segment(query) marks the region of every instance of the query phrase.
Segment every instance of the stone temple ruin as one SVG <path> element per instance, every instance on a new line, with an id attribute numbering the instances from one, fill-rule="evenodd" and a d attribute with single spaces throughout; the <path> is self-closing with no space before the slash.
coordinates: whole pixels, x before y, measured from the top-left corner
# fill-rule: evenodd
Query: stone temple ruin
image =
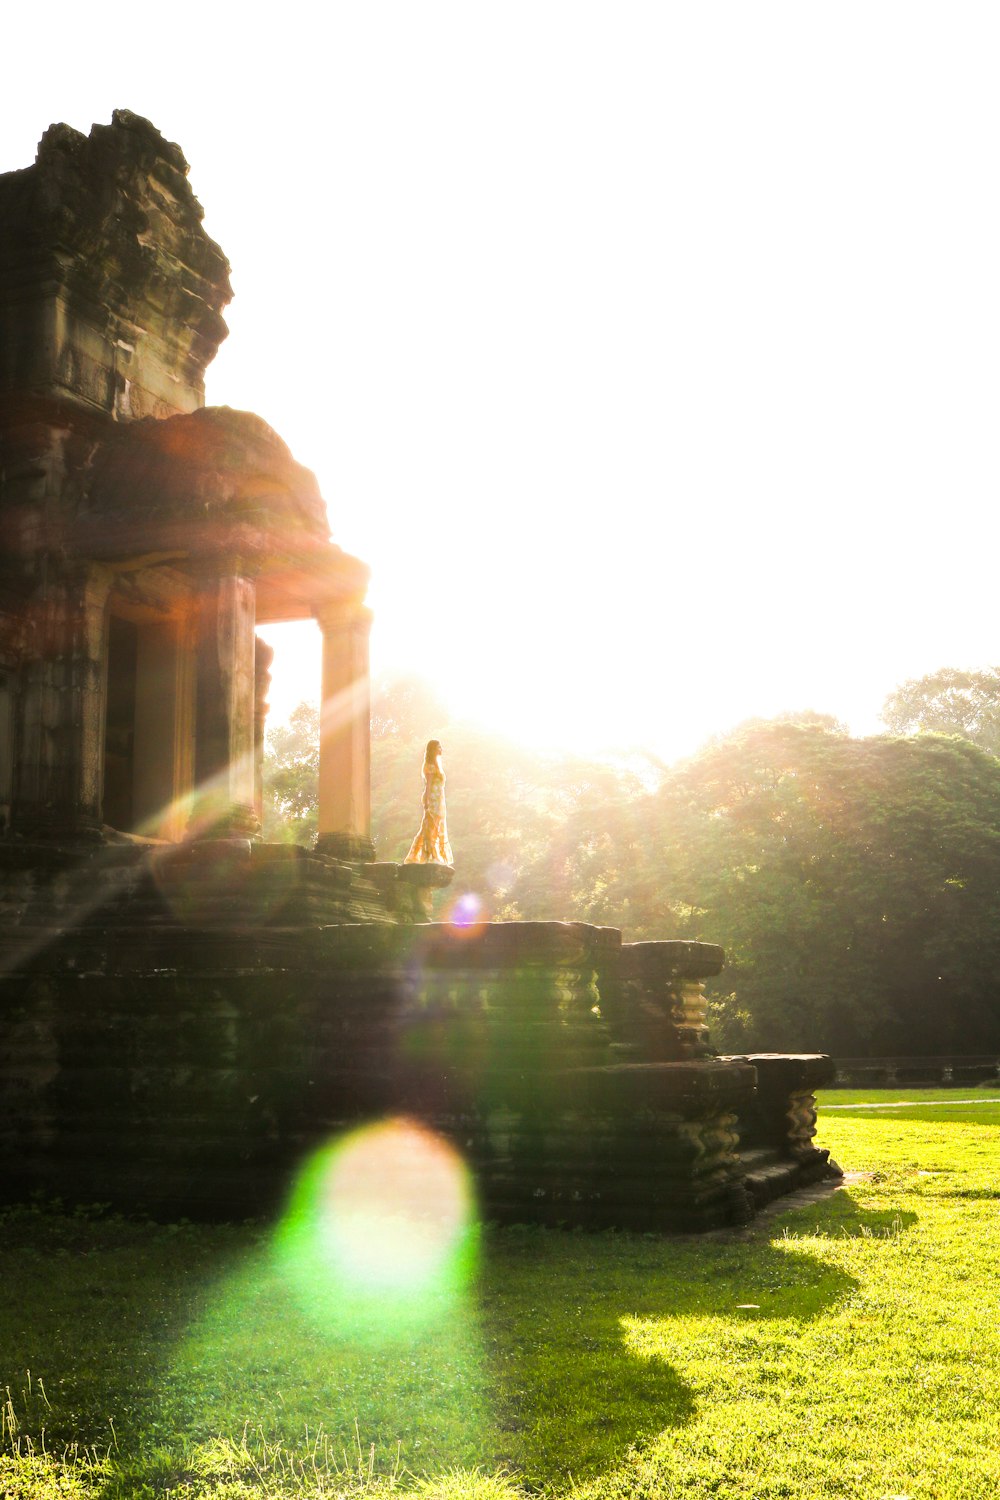
<path id="1" fill-rule="evenodd" d="M 835 1170 L 814 1143 L 814 1089 L 833 1075 L 828 1059 L 810 1056 L 713 1057 L 707 1038 L 702 981 L 722 969 L 722 950 L 699 942 L 622 943 L 620 932 L 578 923 L 489 923 L 469 929 L 427 921 L 427 882 L 442 872 L 376 861 L 370 835 L 367 568 L 331 542 L 317 482 L 258 416 L 204 405 L 204 372 L 224 336 L 229 264 L 203 228 L 182 153 L 143 119 L 121 110 L 87 137 L 61 124 L 44 133 L 34 165 L 0 178 L 0 1152 L 7 1196 L 39 1189 L 81 1200 L 213 1216 L 268 1212 L 281 1200 L 297 1162 L 348 1125 L 389 1115 L 413 1117 L 451 1140 L 473 1168 L 483 1216 L 516 1221 L 689 1230 L 745 1221 L 763 1201 Z M 260 840 L 261 774 L 270 651 L 254 634 L 258 622 L 316 619 L 323 638 L 319 835 L 314 851 Z"/>

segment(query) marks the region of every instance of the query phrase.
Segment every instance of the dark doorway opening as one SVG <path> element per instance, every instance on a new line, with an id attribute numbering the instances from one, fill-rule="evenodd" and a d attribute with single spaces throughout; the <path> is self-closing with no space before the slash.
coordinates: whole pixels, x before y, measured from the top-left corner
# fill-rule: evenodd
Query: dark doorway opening
<path id="1" fill-rule="evenodd" d="M 138 647 L 138 628 L 133 622 L 111 615 L 109 622 L 107 695 L 104 765 L 103 822 L 122 831 L 132 831 L 134 816 L 136 694 Z"/>

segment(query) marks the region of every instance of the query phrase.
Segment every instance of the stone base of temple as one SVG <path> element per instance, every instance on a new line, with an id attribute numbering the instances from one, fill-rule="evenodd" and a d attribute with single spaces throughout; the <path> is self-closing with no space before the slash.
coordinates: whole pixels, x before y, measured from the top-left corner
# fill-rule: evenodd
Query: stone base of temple
<path id="1" fill-rule="evenodd" d="M 776 1199 L 818 1182 L 843 1177 L 841 1170 L 825 1150 L 814 1150 L 802 1159 L 788 1158 L 775 1151 L 751 1150 L 740 1153 L 745 1172 L 744 1185 L 755 1212 Z"/>
<path id="2" fill-rule="evenodd" d="M 48 930 L 139 927 L 152 931 L 174 927 L 237 931 L 244 927 L 394 920 L 393 908 L 364 866 L 352 865 L 295 845 L 269 843 L 244 837 L 206 838 L 180 844 L 116 835 L 96 841 L 50 839 L 42 843 L 0 839 L 0 921 L 7 934 L 0 941 L 17 952 L 19 933 L 36 928 L 41 939 Z"/>
<path id="3" fill-rule="evenodd" d="M 370 863 L 375 860 L 375 848 L 371 839 L 342 833 L 321 833 L 316 838 L 315 852 L 319 855 L 347 862 Z"/>
<path id="4" fill-rule="evenodd" d="M 157 1214 L 222 1218 L 275 1213 L 309 1155 L 363 1122 L 402 1117 L 444 1138 L 472 1169 L 480 1217 L 503 1221 L 686 1232 L 745 1222 L 766 1198 L 829 1170 L 826 1153 L 814 1149 L 814 1090 L 832 1071 L 828 1058 L 692 1058 L 704 1042 L 696 1002 L 702 975 L 720 965 L 720 950 L 701 944 L 622 945 L 618 931 L 573 923 L 487 923 L 475 928 L 392 921 L 375 878 L 300 851 L 236 840 L 112 859 L 27 867 L 5 848 L 0 887 L 21 914 L 0 936 L 0 1176 L 10 1197 L 42 1192 Z M 325 920 L 319 906 L 342 912 L 367 900 L 381 913 L 361 921 Z M 636 1056 L 643 1036 L 656 1057 Z"/>

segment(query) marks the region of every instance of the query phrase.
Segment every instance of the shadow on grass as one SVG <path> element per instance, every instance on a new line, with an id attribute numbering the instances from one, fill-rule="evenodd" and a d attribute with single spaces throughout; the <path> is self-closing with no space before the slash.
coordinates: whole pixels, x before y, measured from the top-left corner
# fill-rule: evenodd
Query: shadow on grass
<path id="1" fill-rule="evenodd" d="M 619 1464 L 628 1449 L 693 1419 L 697 1395 L 669 1358 L 671 1331 L 692 1320 L 731 1337 L 748 1321 L 816 1318 L 855 1285 L 851 1278 L 796 1247 L 762 1240 L 673 1241 L 626 1234 L 587 1235 L 525 1229 L 487 1232 L 478 1274 L 466 1288 L 430 1307 L 422 1324 L 402 1332 L 323 1318 L 293 1295 L 267 1245 L 250 1231 L 132 1227 L 116 1232 L 100 1223 L 0 1252 L 8 1292 L 0 1318 L 7 1378 L 18 1385 L 23 1432 L 37 1440 L 44 1425 L 49 1452 L 74 1443 L 108 1455 L 105 1500 L 195 1480 L 220 1433 L 237 1444 L 245 1431 L 249 1474 L 268 1444 L 280 1444 L 301 1463 L 358 1475 L 371 1459 L 375 1473 L 434 1473 L 452 1466 L 490 1470 L 506 1465 L 529 1483 L 591 1477 Z M 830 1206 L 824 1230 L 796 1225 L 799 1233 L 876 1231 L 875 1216 Z M 656 1334 L 645 1343 L 632 1337 L 637 1325 Z M 22 1372 L 32 1370 L 30 1394 Z"/>
<path id="2" fill-rule="evenodd" d="M 854 1279 L 805 1252 L 763 1241 L 664 1239 L 626 1234 L 591 1236 L 523 1230 L 500 1232 L 491 1238 L 481 1297 L 483 1325 L 493 1362 L 494 1428 L 489 1463 L 506 1462 L 527 1478 L 544 1482 L 568 1475 L 584 1479 L 620 1463 L 627 1449 L 687 1423 L 697 1414 L 696 1393 L 664 1354 L 681 1325 L 739 1332 L 748 1319 L 812 1319 L 856 1286 Z M 633 1338 L 637 1326 L 660 1331 L 651 1341 Z"/>
<path id="3" fill-rule="evenodd" d="M 782 1214 L 778 1222 L 778 1232 L 798 1236 L 820 1235 L 855 1238 L 893 1238 L 914 1225 L 919 1218 L 915 1212 L 890 1206 L 874 1210 L 860 1207 L 850 1189 L 842 1188 L 823 1200 Z"/>

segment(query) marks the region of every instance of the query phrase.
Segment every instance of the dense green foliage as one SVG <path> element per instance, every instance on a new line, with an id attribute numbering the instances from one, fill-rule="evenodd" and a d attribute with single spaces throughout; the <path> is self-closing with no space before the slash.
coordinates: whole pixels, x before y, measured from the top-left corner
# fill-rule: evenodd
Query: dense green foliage
<path id="1" fill-rule="evenodd" d="M 310 845 L 317 833 L 318 773 L 319 757 L 319 713 L 317 707 L 302 702 L 292 713 L 288 724 L 278 726 L 269 732 L 265 749 L 265 786 L 263 828 L 264 837 L 270 840 Z"/>
<path id="2" fill-rule="evenodd" d="M 143 1225 L 43 1211 L 7 1214 L 0 1225 L 0 1391 L 7 1390 L 0 1433 L 0 1492 L 16 1499 L 259 1500 L 293 1494 L 306 1500 L 387 1492 L 452 1500 L 512 1500 L 529 1492 L 591 1500 L 646 1496 L 677 1500 L 841 1500 L 855 1496 L 908 1496 L 915 1500 L 978 1500 L 1000 1489 L 1000 1326 L 996 1318 L 1000 1232 L 995 1167 L 1000 1136 L 1000 1097 L 983 1093 L 982 1102 L 935 1113 L 933 1103 L 874 1109 L 863 1100 L 821 1114 L 821 1139 L 845 1166 L 871 1174 L 808 1207 L 784 1208 L 747 1230 L 702 1239 L 493 1229 L 484 1236 L 480 1269 L 460 1303 L 405 1340 L 377 1341 L 312 1325 L 279 1274 L 266 1229 Z"/>
<path id="3" fill-rule="evenodd" d="M 853 739 L 830 719 L 811 713 L 792 720 L 752 721 L 674 768 L 648 758 L 615 764 L 544 756 L 444 720 L 440 707 L 417 683 L 382 688 L 373 715 L 374 828 L 380 859 L 402 859 L 419 823 L 422 751 L 431 734 L 443 739 L 448 776 L 448 816 L 459 876 L 440 906 L 471 892 L 489 917 L 580 921 L 619 926 L 628 940 L 680 937 L 721 942 L 728 966 L 712 992 L 716 1043 L 726 1050 L 829 1050 L 842 1055 L 973 1053 L 1000 1048 L 1000 761 L 963 739 L 931 735 Z M 301 709 L 292 726 L 272 736 L 272 786 L 293 837 L 307 834 L 315 800 L 315 715 Z"/>
<path id="4" fill-rule="evenodd" d="M 849 1055 L 867 1052 L 917 1054 L 987 1050 L 1000 1044 L 995 982 L 1000 966 L 1000 926 L 995 922 L 1000 886 L 1000 763 L 965 741 L 932 737 L 857 740 L 817 728 L 778 723 L 755 725 L 710 748 L 668 777 L 650 802 L 643 849 L 647 857 L 662 848 L 665 889 L 683 902 L 678 931 L 685 936 L 718 937 L 728 951 L 726 981 L 733 997 L 722 1006 L 732 1032 L 740 1022 L 747 1042 L 766 1049 L 816 1047 Z"/>
<path id="5" fill-rule="evenodd" d="M 892 733 L 900 735 L 929 732 L 962 736 L 994 755 L 1000 755 L 1000 667 L 991 667 L 975 671 L 943 668 L 936 672 L 904 683 L 886 699 L 881 718 Z"/>

